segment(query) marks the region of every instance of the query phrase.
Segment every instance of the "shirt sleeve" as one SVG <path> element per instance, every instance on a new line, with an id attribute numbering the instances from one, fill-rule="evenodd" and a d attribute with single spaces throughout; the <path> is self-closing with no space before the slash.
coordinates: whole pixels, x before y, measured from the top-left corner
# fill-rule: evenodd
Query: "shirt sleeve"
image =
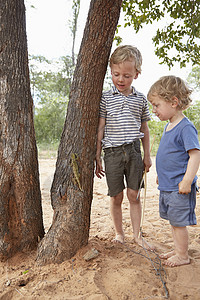
<path id="1" fill-rule="evenodd" d="M 99 117 L 102 118 L 106 118 L 106 100 L 103 94 L 102 93 L 102 97 L 100 102 L 100 106 Z"/>
<path id="2" fill-rule="evenodd" d="M 182 129 L 182 133 L 181 135 L 183 140 L 184 146 L 187 152 L 188 151 L 193 149 L 197 149 L 200 150 L 200 147 L 198 137 L 198 133 L 196 129 L 193 125 L 189 125 L 189 124 Z"/>
<path id="3" fill-rule="evenodd" d="M 143 111 L 142 113 L 141 122 L 148 121 L 152 120 L 151 119 L 147 100 L 144 96 L 143 105 Z"/>

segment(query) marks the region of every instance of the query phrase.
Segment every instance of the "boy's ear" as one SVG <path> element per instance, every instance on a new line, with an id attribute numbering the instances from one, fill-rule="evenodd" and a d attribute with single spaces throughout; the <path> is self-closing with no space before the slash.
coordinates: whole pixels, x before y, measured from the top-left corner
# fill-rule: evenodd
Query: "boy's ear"
<path id="1" fill-rule="evenodd" d="M 139 74 L 138 72 L 137 72 L 134 78 L 135 79 L 137 79 Z"/>
<path id="2" fill-rule="evenodd" d="M 172 99 L 172 107 L 177 107 L 179 103 L 179 102 L 178 98 L 174 96 Z"/>

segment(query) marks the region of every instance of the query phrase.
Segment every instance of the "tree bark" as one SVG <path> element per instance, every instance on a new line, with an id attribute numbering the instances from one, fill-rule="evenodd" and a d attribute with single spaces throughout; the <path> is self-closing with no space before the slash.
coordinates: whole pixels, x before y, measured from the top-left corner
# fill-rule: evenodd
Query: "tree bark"
<path id="1" fill-rule="evenodd" d="M 99 105 L 102 91 L 103 83 L 114 35 L 119 17 L 122 0 L 91 0 L 89 12 L 78 57 L 72 85 L 65 124 L 59 148 L 55 174 L 51 190 L 51 197 L 54 214 L 52 226 L 44 238 L 39 245 L 38 250 L 37 262 L 40 264 L 55 262 L 59 263 L 66 259 L 71 258 L 80 248 L 88 243 L 90 223 L 90 215 L 93 192 L 94 163 L 96 148 L 96 141 L 98 122 Z M 77 157 L 74 163 L 72 157 Z M 79 176 L 79 181 L 75 178 Z M 76 175 L 76 166 L 78 170 Z"/>
<path id="2" fill-rule="evenodd" d="M 0 71 L 0 258 L 4 259 L 18 252 L 25 251 L 36 248 L 38 243 L 38 238 L 43 238 L 44 232 L 42 217 L 41 196 L 39 182 L 39 177 L 37 156 L 37 152 L 33 122 L 33 103 L 30 91 L 28 64 L 27 44 L 25 18 L 25 8 L 23 0 L 1 0 L 0 5 L 0 62 L 1 66 Z"/>

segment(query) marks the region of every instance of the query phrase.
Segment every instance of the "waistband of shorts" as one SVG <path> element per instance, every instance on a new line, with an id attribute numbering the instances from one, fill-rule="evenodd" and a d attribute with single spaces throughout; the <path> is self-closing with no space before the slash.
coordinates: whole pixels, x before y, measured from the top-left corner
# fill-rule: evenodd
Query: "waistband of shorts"
<path id="1" fill-rule="evenodd" d="M 129 148 L 130 148 L 135 144 L 139 142 L 139 139 L 135 139 L 132 143 L 125 143 L 119 146 L 113 147 L 104 148 L 103 151 L 106 153 L 108 151 L 110 152 L 111 151 L 113 152 L 126 149 Z"/>

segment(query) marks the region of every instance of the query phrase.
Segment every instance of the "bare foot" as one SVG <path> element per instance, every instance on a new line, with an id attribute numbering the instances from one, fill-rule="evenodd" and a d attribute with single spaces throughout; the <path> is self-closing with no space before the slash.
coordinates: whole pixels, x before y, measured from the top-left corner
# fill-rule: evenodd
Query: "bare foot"
<path id="1" fill-rule="evenodd" d="M 155 250 L 155 247 L 150 244 L 141 237 L 137 238 L 134 238 L 136 243 L 140 246 L 144 248 L 144 249 L 151 250 L 151 251 Z"/>
<path id="2" fill-rule="evenodd" d="M 124 241 L 124 236 L 121 234 L 116 234 L 115 239 L 114 237 L 113 242 L 118 243 L 122 243 L 123 245 Z"/>
<path id="3" fill-rule="evenodd" d="M 163 259 L 167 259 L 175 255 L 175 250 L 172 250 L 172 251 L 165 253 L 159 255 L 160 258 Z"/>
<path id="4" fill-rule="evenodd" d="M 174 267 L 188 264 L 190 263 L 190 259 L 189 258 L 187 259 L 183 259 L 177 256 L 178 255 L 174 255 L 172 256 L 163 262 L 163 264 L 165 264 L 167 266 Z"/>

